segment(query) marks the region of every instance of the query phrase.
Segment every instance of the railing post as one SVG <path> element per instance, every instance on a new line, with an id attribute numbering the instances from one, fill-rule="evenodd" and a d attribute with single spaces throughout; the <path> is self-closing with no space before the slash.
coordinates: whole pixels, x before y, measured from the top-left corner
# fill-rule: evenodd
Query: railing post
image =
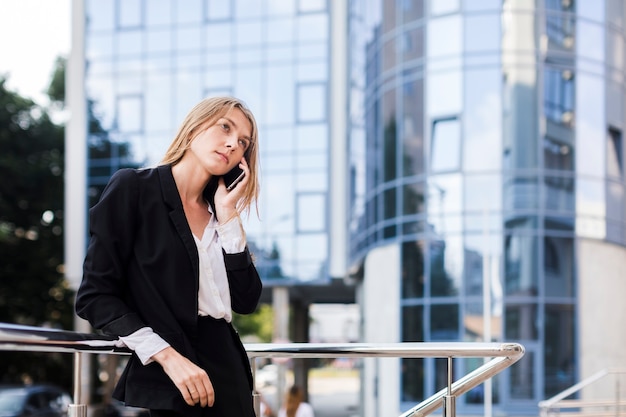
<path id="1" fill-rule="evenodd" d="M 74 403 L 69 405 L 68 412 L 68 417 L 87 417 L 87 405 L 83 404 L 80 404 L 81 398 L 81 378 L 82 356 L 82 352 L 74 352 L 74 390 L 73 401 Z"/>
<path id="2" fill-rule="evenodd" d="M 443 399 L 443 417 L 456 417 L 456 396 L 452 395 L 453 373 L 453 358 L 448 356 L 448 374 L 447 393 Z"/>

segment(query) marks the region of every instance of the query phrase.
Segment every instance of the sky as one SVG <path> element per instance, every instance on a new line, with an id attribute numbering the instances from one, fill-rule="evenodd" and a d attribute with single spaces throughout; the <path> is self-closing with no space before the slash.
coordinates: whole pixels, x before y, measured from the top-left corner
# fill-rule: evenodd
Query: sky
<path id="1" fill-rule="evenodd" d="M 67 57 L 70 51 L 71 39 L 71 0 L 0 0 L 0 74 L 8 78 L 7 87 L 23 96 L 28 97 L 41 104 L 45 104 L 47 97 L 45 93 L 51 78 L 55 59 L 60 55 Z"/>

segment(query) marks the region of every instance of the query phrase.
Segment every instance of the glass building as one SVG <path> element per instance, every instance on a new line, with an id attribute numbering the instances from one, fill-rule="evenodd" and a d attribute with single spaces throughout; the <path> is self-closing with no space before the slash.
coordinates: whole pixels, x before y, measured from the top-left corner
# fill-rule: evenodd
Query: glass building
<path id="1" fill-rule="evenodd" d="M 328 278 L 329 239 L 327 224 L 329 149 L 329 11 L 325 1 L 233 1 L 187 0 L 183 1 L 103 0 L 86 0 L 85 55 L 86 63 L 85 88 L 96 123 L 90 123 L 89 172 L 91 205 L 111 174 L 123 166 L 146 166 L 158 163 L 187 112 L 202 98 L 213 95 L 233 95 L 245 101 L 257 117 L 260 134 L 261 195 L 259 208 L 260 220 L 252 210 L 247 227 L 248 240 L 257 258 L 257 265 L 264 277 L 308 281 Z"/>
<path id="2" fill-rule="evenodd" d="M 369 341 L 518 341 L 526 347 L 525 359 L 493 380 L 492 405 L 502 413 L 537 413 L 537 402 L 550 397 L 596 371 L 626 358 L 600 346 L 621 341 L 600 324 L 616 322 L 625 288 L 617 268 L 623 268 L 625 238 L 623 153 L 624 105 L 624 3 L 620 0 L 433 0 L 427 1 L 353 0 L 349 8 L 350 168 L 349 258 L 358 279 L 362 279 L 361 302 L 364 318 L 364 337 Z M 402 410 L 445 387 L 446 361 L 431 359 L 365 366 L 364 399 L 368 416 L 380 415 L 399 402 Z M 483 387 L 479 387 L 456 402 L 461 412 L 482 414 Z M 479 363 L 467 360 L 455 364 L 457 378 L 474 369 Z M 381 298 L 400 310 L 385 313 L 378 308 Z M 606 354 L 603 361 L 591 359 Z M 388 323 L 399 323 L 390 331 Z"/>
<path id="3" fill-rule="evenodd" d="M 492 402 L 499 414 L 537 414 L 537 403 L 601 369 L 626 363 L 626 353 L 609 348 L 625 344 L 624 335 L 607 330 L 625 316 L 626 226 L 623 131 L 625 126 L 625 5 L 618 0 L 72 0 L 84 19 L 75 25 L 74 43 L 84 39 L 84 48 L 74 48 L 72 54 L 83 54 L 83 74 L 69 80 L 81 90 L 88 133 L 88 197 L 91 205 L 112 173 L 121 167 L 156 165 L 187 111 L 204 96 L 229 93 L 246 101 L 257 117 L 260 129 L 261 173 L 260 221 L 253 212 L 247 222 L 248 237 L 266 284 L 279 277 L 295 284 L 344 277 L 355 284 L 362 313 L 361 338 L 364 342 L 433 341 L 512 341 L 524 343 L 526 355 L 519 363 L 493 380 Z M 445 385 L 445 361 L 387 359 L 363 361 L 361 416 L 395 415 L 437 391 Z M 483 414 L 484 390 L 477 388 L 456 401 L 462 414 Z M 457 362 L 454 375 L 460 377 L 479 365 L 480 359 Z"/>

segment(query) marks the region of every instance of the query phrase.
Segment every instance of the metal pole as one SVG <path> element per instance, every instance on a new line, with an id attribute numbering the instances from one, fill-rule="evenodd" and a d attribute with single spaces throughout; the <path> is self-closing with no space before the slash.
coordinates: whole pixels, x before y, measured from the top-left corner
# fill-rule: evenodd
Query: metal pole
<path id="1" fill-rule="evenodd" d="M 447 393 L 444 397 L 443 402 L 443 417 L 455 417 L 456 413 L 456 397 L 452 394 L 453 374 L 453 358 L 448 356 L 448 374 Z"/>
<path id="2" fill-rule="evenodd" d="M 68 412 L 68 417 L 87 417 L 87 405 L 81 403 L 81 376 L 82 354 L 81 352 L 74 352 L 74 392 L 73 401 L 74 403 L 69 405 Z"/>

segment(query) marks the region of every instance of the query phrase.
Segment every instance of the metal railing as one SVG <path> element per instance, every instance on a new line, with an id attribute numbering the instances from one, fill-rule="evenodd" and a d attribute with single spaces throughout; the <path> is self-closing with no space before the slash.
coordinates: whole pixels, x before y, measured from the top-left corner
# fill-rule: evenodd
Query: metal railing
<path id="1" fill-rule="evenodd" d="M 623 395 L 619 375 L 626 376 L 626 369 L 604 369 L 592 375 L 558 394 L 546 400 L 539 402 L 540 413 L 541 417 L 545 417 L 558 416 L 562 417 L 579 416 L 592 416 L 596 417 L 605 416 L 615 417 L 622 416 L 626 416 L 626 399 L 622 399 Z M 581 392 L 584 389 L 600 382 L 600 381 L 614 375 L 613 388 L 614 397 L 605 399 L 567 399 L 570 397 Z M 603 393 L 612 392 L 603 386 L 599 391 Z"/>
<path id="2" fill-rule="evenodd" d="M 468 343 L 407 342 L 383 344 L 357 343 L 335 344 L 294 343 L 280 344 L 245 344 L 254 376 L 256 372 L 256 358 L 380 358 L 385 357 L 408 358 L 447 358 L 448 365 L 447 376 L 447 386 L 401 415 L 400 417 L 424 417 L 443 406 L 444 417 L 454 417 L 456 413 L 456 397 L 465 393 L 517 362 L 524 354 L 524 347 L 516 343 Z M 131 351 L 115 346 L 115 339 L 100 335 L 0 323 L 0 350 L 58 352 L 74 353 L 74 403 L 80 398 L 82 354 L 96 353 L 129 355 Z M 493 358 L 481 366 L 458 380 L 453 382 L 453 358 Z M 72 404 L 69 411 L 71 417 L 85 417 L 87 413 L 87 405 L 83 404 Z M 259 395 L 255 387 L 254 394 L 258 415 Z"/>

